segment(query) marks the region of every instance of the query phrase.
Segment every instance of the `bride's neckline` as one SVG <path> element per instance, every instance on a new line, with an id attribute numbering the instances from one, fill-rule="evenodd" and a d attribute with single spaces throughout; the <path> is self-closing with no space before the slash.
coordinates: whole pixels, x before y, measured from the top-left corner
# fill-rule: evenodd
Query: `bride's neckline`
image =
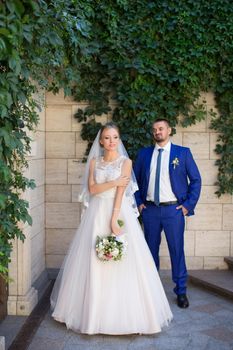
<path id="1" fill-rule="evenodd" d="M 101 157 L 101 161 L 105 163 L 108 163 L 109 164 L 114 162 L 118 160 L 123 156 L 121 155 L 118 156 L 118 157 L 113 160 L 110 161 L 104 160 L 104 156 Z"/>

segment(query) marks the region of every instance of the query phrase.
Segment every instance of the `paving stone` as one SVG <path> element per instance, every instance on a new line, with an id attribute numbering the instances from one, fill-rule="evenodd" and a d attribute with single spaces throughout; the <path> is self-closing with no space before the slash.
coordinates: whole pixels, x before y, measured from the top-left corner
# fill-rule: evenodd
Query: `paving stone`
<path id="1" fill-rule="evenodd" d="M 35 336 L 32 342 L 28 348 L 28 350 L 63 350 L 65 345 L 65 341 L 60 339 L 58 340 L 51 339 L 42 337 L 39 337 Z"/>
<path id="2" fill-rule="evenodd" d="M 161 272 L 161 277 L 174 317 L 169 326 L 164 328 L 161 333 L 149 336 L 145 335 L 127 335 L 119 336 L 97 335 L 82 335 L 66 329 L 65 325 L 54 321 L 51 317 L 51 311 L 49 310 L 40 325 L 29 347 L 29 350 L 133 350 L 226 350 L 233 350 L 233 303 L 229 300 L 221 297 L 203 289 L 198 288 L 192 285 L 188 285 L 188 294 L 190 302 L 190 307 L 184 310 L 177 307 L 176 302 L 176 297 L 172 291 L 173 285 L 169 271 L 165 273 Z M 8 323 L 8 334 L 13 331 L 13 318 Z M 0 334 L 1 332 L 1 323 L 0 325 Z"/>
<path id="3" fill-rule="evenodd" d="M 208 329 L 201 332 L 213 338 L 221 341 L 228 342 L 233 344 L 233 332 L 228 329 L 227 327 L 223 327 L 219 326 L 220 327 L 214 327 L 210 329 Z"/>
<path id="4" fill-rule="evenodd" d="M 227 344 L 223 342 L 218 341 L 211 339 L 209 339 L 209 341 L 205 349 L 206 350 L 232 350 L 233 348 L 231 344 Z"/>
<path id="5" fill-rule="evenodd" d="M 193 309 L 192 307 L 192 310 L 201 312 L 202 313 L 207 313 L 212 314 L 216 312 L 217 311 L 221 310 L 221 306 L 220 306 L 217 304 L 211 303 L 207 303 L 209 304 L 206 304 L 194 307 Z"/>

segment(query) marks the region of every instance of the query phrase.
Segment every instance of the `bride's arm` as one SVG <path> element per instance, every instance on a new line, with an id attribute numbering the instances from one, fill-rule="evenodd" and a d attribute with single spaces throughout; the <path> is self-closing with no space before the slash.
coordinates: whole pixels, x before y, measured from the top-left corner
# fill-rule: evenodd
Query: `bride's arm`
<path id="1" fill-rule="evenodd" d="M 123 186 L 119 185 L 116 192 L 113 209 L 111 221 L 111 227 L 112 231 L 115 235 L 119 235 L 121 232 L 121 230 L 117 222 L 117 221 L 121 207 L 122 200 L 123 196 L 126 186 L 122 187 Z M 129 178 L 131 177 L 132 166 L 132 162 L 130 159 L 126 159 L 122 167 L 122 171 L 121 175 L 126 177 Z"/>
<path id="2" fill-rule="evenodd" d="M 89 192 L 92 194 L 97 194 L 118 186 L 126 187 L 129 182 L 129 180 L 130 178 L 124 175 L 122 175 L 118 178 L 115 180 L 109 181 L 104 183 L 98 184 L 95 182 L 94 177 L 95 159 L 92 159 L 90 162 L 89 177 L 88 182 Z"/>

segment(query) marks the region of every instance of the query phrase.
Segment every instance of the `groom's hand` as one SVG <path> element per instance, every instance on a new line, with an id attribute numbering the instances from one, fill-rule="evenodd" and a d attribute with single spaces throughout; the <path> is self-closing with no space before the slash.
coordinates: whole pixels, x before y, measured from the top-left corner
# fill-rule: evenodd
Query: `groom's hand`
<path id="1" fill-rule="evenodd" d="M 188 210 L 182 205 L 178 205 L 180 206 L 176 207 L 177 210 L 182 209 L 183 214 L 185 217 L 188 213 Z"/>
<path id="2" fill-rule="evenodd" d="M 146 208 L 147 207 L 143 204 L 141 204 L 138 208 L 140 214 L 141 214 L 142 210 Z"/>

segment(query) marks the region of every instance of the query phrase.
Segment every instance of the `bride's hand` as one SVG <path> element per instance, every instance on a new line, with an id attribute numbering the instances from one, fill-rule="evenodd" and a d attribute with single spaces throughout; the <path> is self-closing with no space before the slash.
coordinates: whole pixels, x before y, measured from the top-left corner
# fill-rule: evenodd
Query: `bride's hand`
<path id="1" fill-rule="evenodd" d="M 126 176 L 122 176 L 122 174 L 120 177 L 115 180 L 116 186 L 120 186 L 125 187 L 127 186 L 130 180 L 130 178 Z"/>
<path id="2" fill-rule="evenodd" d="M 116 235 L 117 236 L 121 234 L 121 229 L 117 222 L 117 220 L 113 219 L 111 221 L 111 227 L 112 233 Z"/>

